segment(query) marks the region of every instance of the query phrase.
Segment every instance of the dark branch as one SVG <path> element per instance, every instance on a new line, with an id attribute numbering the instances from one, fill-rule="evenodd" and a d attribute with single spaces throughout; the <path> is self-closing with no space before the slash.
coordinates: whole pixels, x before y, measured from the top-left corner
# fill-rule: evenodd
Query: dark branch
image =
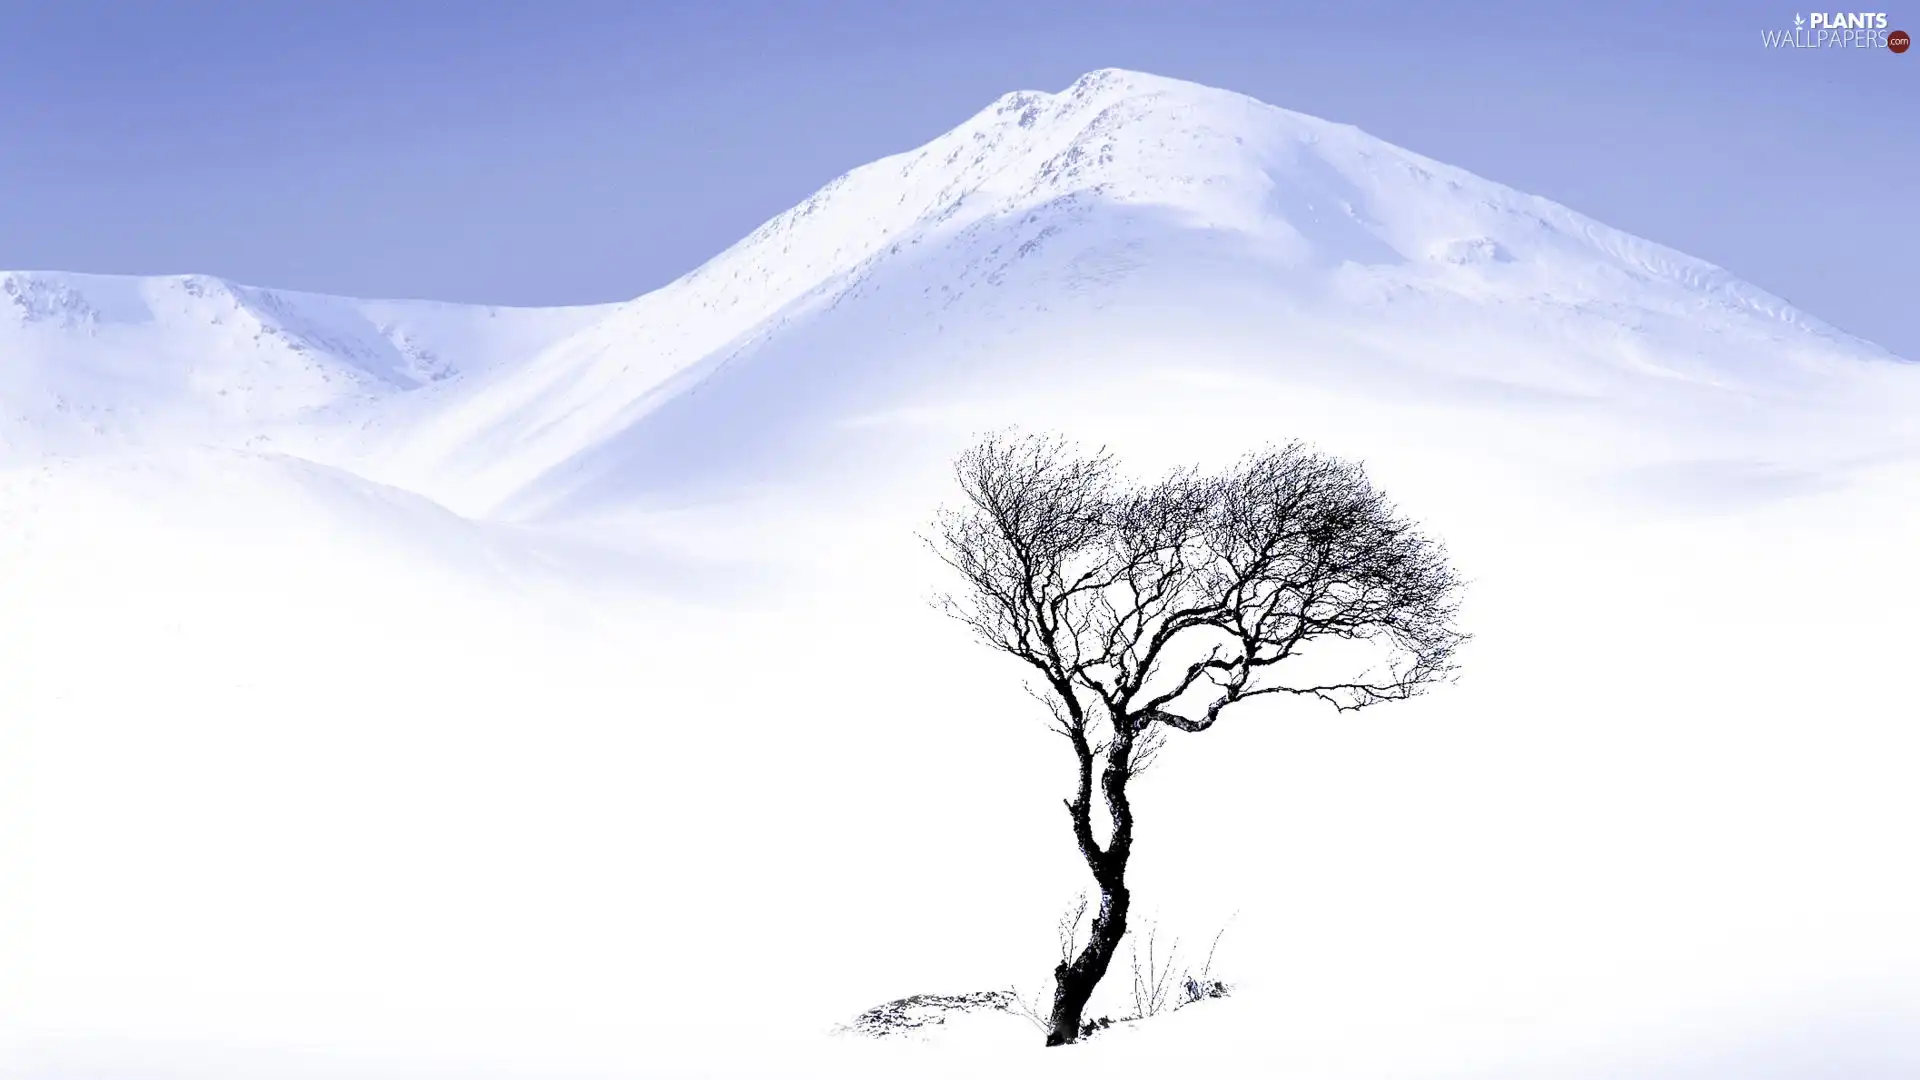
<path id="1" fill-rule="evenodd" d="M 1145 736 L 1153 728 L 1204 731 L 1238 701 L 1279 694 L 1315 699 L 1345 711 L 1410 698 L 1453 675 L 1452 655 L 1467 638 L 1454 627 L 1461 584 L 1440 547 L 1399 516 L 1357 465 L 1291 444 L 1252 455 L 1217 475 L 1182 470 L 1138 488 L 1119 482 L 1109 454 L 1081 454 L 1059 438 L 1002 434 L 979 443 L 955 464 L 963 503 L 941 514 L 933 547 L 964 583 L 942 606 L 990 646 L 1017 658 L 1039 674 L 1056 729 L 1073 741 L 1083 777 L 1072 807 L 1078 823 L 1090 809 L 1098 756 L 1103 788 L 1112 776 L 1115 793 L 1159 751 Z M 1367 671 L 1323 681 L 1290 681 L 1276 677 L 1305 646 L 1316 641 L 1342 641 L 1374 654 Z M 1090 732 L 1096 720 L 1110 729 L 1103 745 Z"/>

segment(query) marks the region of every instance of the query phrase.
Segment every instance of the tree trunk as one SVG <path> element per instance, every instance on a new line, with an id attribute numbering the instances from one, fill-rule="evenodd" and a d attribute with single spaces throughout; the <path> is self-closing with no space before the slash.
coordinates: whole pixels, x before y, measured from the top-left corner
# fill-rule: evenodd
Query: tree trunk
<path id="1" fill-rule="evenodd" d="M 1112 821 L 1111 839 L 1103 850 L 1092 834 L 1091 813 L 1095 755 L 1081 728 L 1072 734 L 1080 771 L 1075 798 L 1067 803 L 1076 842 L 1101 892 L 1101 904 L 1092 924 L 1088 942 L 1072 960 L 1056 966 L 1056 989 L 1046 1045 L 1055 1046 L 1076 1041 L 1080 1036 L 1084 1009 L 1106 972 L 1126 932 L 1130 895 L 1125 883 L 1125 873 L 1131 850 L 1133 816 L 1126 790 L 1133 739 L 1133 726 L 1123 718 L 1115 717 L 1115 742 L 1107 748 L 1105 766 L 1100 775 L 1100 788 Z"/>
<path id="2" fill-rule="evenodd" d="M 1101 881 L 1101 906 L 1093 921 L 1088 942 L 1071 963 L 1063 962 L 1056 967 L 1056 988 L 1046 1045 L 1056 1046 L 1076 1041 L 1080 1037 L 1084 1010 L 1094 990 L 1106 973 L 1125 933 L 1130 896 L 1122 877 L 1124 866 L 1116 868 L 1112 881 Z"/>

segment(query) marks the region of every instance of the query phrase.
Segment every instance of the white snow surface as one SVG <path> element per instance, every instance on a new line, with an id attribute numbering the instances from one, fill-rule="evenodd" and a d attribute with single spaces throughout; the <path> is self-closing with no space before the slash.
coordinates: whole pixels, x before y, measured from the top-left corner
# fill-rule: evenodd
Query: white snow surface
<path id="1" fill-rule="evenodd" d="M 49 452 L 84 453 L 106 446 L 142 446 L 152 439 L 244 442 L 259 439 L 280 424 L 388 401 L 400 392 L 479 374 L 532 353 L 605 315 L 605 308 L 519 309 L 401 301 L 366 301 L 244 286 L 202 275 L 138 278 L 69 273 L 0 272 L 0 459 L 17 460 Z"/>
<path id="2" fill-rule="evenodd" d="M 334 298 L 186 278 L 0 272 L 0 1074 L 13 1077 L 1090 1075 L 1897 1078 L 1920 1073 L 1920 881 L 1912 613 L 1920 603 L 1920 369 L 1708 264 L 1364 134 L 1214 88 L 1108 69 L 1057 93 L 1012 93 L 925 146 L 857 168 L 675 283 L 625 304 L 542 310 Z M 1216 968 L 1236 993 L 1054 1051 L 1019 1019 L 974 1018 L 924 1043 L 864 1044 L 828 1032 L 864 1008 L 911 994 L 1045 987 L 1055 917 L 1083 884 L 1059 808 L 1071 762 L 1011 668 L 926 607 L 944 572 L 914 536 L 953 494 L 944 463 L 979 432 L 1015 423 L 1110 446 L 1143 474 L 1296 436 L 1355 459 L 1450 548 L 1471 583 L 1463 680 L 1419 701 L 1341 717 L 1298 704 L 1258 708 L 1172 745 L 1141 783 L 1137 904 L 1190 948 L 1227 926 Z M 1124 1011 L 1125 970 L 1095 1011 Z"/>

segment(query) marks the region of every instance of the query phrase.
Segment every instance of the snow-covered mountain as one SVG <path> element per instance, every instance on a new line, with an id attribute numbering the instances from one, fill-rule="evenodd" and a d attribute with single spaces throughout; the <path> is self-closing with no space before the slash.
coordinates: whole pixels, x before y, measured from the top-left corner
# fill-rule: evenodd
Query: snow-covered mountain
<path id="1" fill-rule="evenodd" d="M 628 305 L 523 364 L 470 384 L 393 446 L 382 469 L 466 512 L 579 510 L 614 495 L 747 479 L 861 421 L 1016 383 L 1084 387 L 1154 371 L 1246 375 L 1423 397 L 1555 399 L 1690 417 L 1723 417 L 1763 398 L 1812 407 L 1890 357 L 1708 264 L 1345 127 L 1270 106 L 1236 94 L 1132 72 L 1094 71 L 1060 94 L 1012 93 L 928 145 L 851 171 L 684 278 Z"/>
<path id="2" fill-rule="evenodd" d="M 855 169 L 678 281 L 628 303 L 542 311 L 340 299 L 187 278 L 0 273 L 0 1073 L 25 1077 L 363 1075 L 1209 1075 L 1902 1078 L 1920 1074 L 1920 865 L 1912 860 L 1911 612 L 1920 601 L 1920 369 L 1710 265 L 1351 129 L 1194 84 L 1107 69 L 1056 93 L 1012 93 L 926 146 Z M 981 430 L 1016 422 L 1110 445 L 1130 468 L 1206 463 L 1296 435 L 1353 458 L 1442 539 L 1470 582 L 1461 684 L 1357 719 L 1290 702 L 1170 748 L 1142 784 L 1136 908 L 1191 944 L 1231 921 L 1219 967 L 1235 996 L 1055 1053 L 1014 1022 L 1011 1047 L 850 1048 L 823 1033 L 858 1010 L 911 993 L 1045 988 L 1057 916 L 1083 883 L 1059 814 L 1066 764 L 1014 671 L 924 606 L 943 572 L 913 537 L 952 492 L 946 461 Z"/>
<path id="3" fill-rule="evenodd" d="M 78 435 L 176 430 L 203 441 L 287 448 L 426 495 L 466 515 L 544 517 L 768 479 L 801 455 L 845 442 L 843 461 L 874 456 L 851 434 L 980 394 L 1027 390 L 1077 398 L 1143 378 L 1259 379 L 1437 404 L 1543 402 L 1674 438 L 1737 426 L 1776 448 L 1796 423 L 1859 433 L 1856 405 L 1879 411 L 1892 426 L 1919 413 L 1895 358 L 1706 263 L 1345 127 L 1214 89 L 1143 74 L 1103 69 L 1059 93 L 1011 93 L 928 145 L 853 170 L 678 281 L 626 304 L 541 311 L 339 299 L 245 287 L 200 277 L 137 280 L 18 272 L 0 277 L 0 432 L 12 446 L 71 446 Z M 1792 403 L 1762 418 L 1758 402 Z"/>

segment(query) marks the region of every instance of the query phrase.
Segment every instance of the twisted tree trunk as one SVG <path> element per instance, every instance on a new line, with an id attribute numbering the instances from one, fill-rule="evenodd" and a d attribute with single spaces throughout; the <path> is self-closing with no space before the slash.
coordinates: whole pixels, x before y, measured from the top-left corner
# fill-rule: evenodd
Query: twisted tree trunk
<path id="1" fill-rule="evenodd" d="M 1129 724 L 1119 724 L 1120 733 L 1107 751 L 1107 761 L 1101 776 L 1101 787 L 1112 822 L 1112 837 L 1103 850 L 1093 838 L 1091 815 L 1094 753 L 1082 730 L 1071 735 L 1079 762 L 1079 783 L 1075 798 L 1067 802 L 1076 840 L 1100 891 L 1101 903 L 1092 923 L 1087 944 L 1071 959 L 1056 966 L 1056 986 L 1046 1045 L 1055 1046 L 1076 1041 L 1080 1037 L 1085 1008 L 1098 984 L 1104 977 L 1126 931 L 1130 897 L 1124 876 L 1130 854 L 1133 818 L 1126 790 L 1133 739 Z"/>
<path id="2" fill-rule="evenodd" d="M 1046 1045 L 1055 1046 L 1075 1041 L 1080 1037 L 1085 1008 L 1094 990 L 1106 973 L 1125 933 L 1130 894 L 1123 883 L 1102 884 L 1100 908 L 1093 921 L 1088 943 L 1071 962 L 1063 962 L 1056 967 L 1056 987 Z"/>

